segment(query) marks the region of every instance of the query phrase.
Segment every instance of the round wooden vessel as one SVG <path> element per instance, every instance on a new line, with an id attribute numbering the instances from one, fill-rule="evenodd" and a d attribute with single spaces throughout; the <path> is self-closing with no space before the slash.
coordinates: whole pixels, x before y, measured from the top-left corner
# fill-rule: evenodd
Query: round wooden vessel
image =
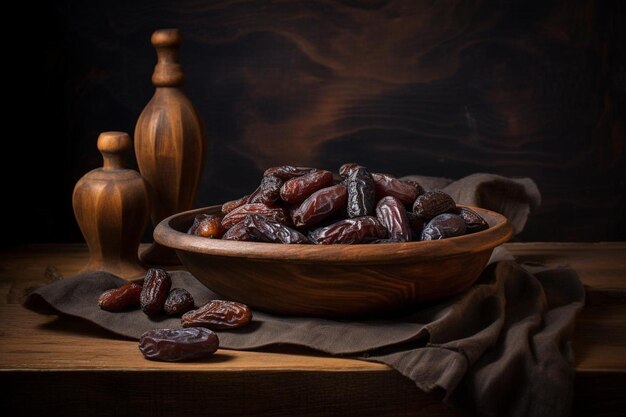
<path id="1" fill-rule="evenodd" d="M 373 317 L 400 313 L 424 303 L 435 301 L 460 293 L 472 285 L 484 268 L 494 248 L 508 240 L 512 234 L 512 228 L 505 217 L 489 210 L 473 207 L 490 225 L 489 229 L 473 234 L 442 240 L 384 244 L 344 245 L 291 245 L 211 239 L 185 234 L 196 215 L 201 213 L 220 214 L 220 205 L 183 212 L 169 217 L 158 224 L 154 232 L 155 241 L 165 246 L 175 249 L 181 261 L 195 277 L 210 289 L 224 297 L 247 304 L 253 308 L 276 314 L 341 318 Z"/>

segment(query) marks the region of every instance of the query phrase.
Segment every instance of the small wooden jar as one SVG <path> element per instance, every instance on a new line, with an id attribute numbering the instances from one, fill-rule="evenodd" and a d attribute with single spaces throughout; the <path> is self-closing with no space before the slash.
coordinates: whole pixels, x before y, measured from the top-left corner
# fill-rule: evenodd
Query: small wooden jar
<path id="1" fill-rule="evenodd" d="M 127 279 L 135 278 L 145 274 L 146 270 L 138 261 L 138 248 L 142 234 L 149 220 L 150 200 L 146 183 L 139 173 L 125 167 L 125 160 L 132 147 L 131 138 L 124 132 L 103 132 L 98 139 L 97 146 L 103 157 L 103 167 L 90 171 L 77 182 L 73 194 L 73 206 L 76 219 L 90 250 L 90 260 L 82 272 L 95 271 L 106 271 Z"/>

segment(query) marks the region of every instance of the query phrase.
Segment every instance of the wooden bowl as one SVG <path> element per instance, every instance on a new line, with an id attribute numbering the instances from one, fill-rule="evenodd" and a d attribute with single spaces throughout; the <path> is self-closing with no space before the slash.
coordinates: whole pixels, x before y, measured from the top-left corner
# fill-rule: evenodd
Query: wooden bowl
<path id="1" fill-rule="evenodd" d="M 210 289 L 226 298 L 244 303 L 255 309 L 282 315 L 313 316 L 335 318 L 358 318 L 397 314 L 424 303 L 443 299 L 463 291 L 472 285 L 484 268 L 494 248 L 508 240 L 512 234 L 512 228 L 505 217 L 495 212 L 473 207 L 490 225 L 489 229 L 477 233 L 442 240 L 383 244 L 331 245 L 291 245 L 210 239 L 186 234 L 196 214 L 220 214 L 220 205 L 180 213 L 164 219 L 155 229 L 154 238 L 160 244 L 175 249 L 184 266 L 200 281 Z"/>

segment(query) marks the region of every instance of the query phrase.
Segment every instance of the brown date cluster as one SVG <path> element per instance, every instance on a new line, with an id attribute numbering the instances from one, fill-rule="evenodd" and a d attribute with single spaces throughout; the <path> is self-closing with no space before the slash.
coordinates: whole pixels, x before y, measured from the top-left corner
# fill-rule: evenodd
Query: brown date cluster
<path id="1" fill-rule="evenodd" d="M 420 184 L 414 181 L 402 180 L 386 174 L 369 172 L 367 168 L 355 163 L 346 163 L 340 167 L 338 177 L 329 171 L 306 167 L 280 166 L 267 169 L 260 184 L 253 193 L 222 205 L 222 216 L 203 214 L 197 215 L 187 233 L 203 237 L 229 240 L 294 244 L 340 244 L 385 243 L 443 239 L 481 231 L 488 228 L 487 222 L 475 212 L 469 209 L 457 206 L 452 197 L 442 191 L 436 190 L 426 192 Z"/>
<path id="2" fill-rule="evenodd" d="M 219 348 L 219 338 L 212 330 L 236 329 L 247 324 L 252 320 L 251 310 L 244 304 L 223 300 L 213 300 L 197 309 L 191 293 L 182 288 L 171 289 L 172 283 L 169 273 L 162 269 L 153 268 L 149 270 L 142 284 L 130 282 L 118 288 L 111 289 L 102 293 L 98 301 L 101 309 L 113 312 L 139 308 L 150 317 L 157 317 L 163 314 L 170 316 L 181 316 L 182 329 L 154 329 L 144 333 L 140 339 L 139 349 L 147 359 L 166 361 L 180 361 L 198 359 L 212 354 Z"/>

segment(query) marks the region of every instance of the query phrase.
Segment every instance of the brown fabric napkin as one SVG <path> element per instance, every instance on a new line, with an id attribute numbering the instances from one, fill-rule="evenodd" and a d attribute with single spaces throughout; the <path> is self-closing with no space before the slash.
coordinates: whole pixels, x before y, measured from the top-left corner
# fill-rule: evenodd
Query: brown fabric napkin
<path id="1" fill-rule="evenodd" d="M 512 257 L 501 248 L 496 248 L 489 265 L 473 287 L 463 294 L 436 304 L 417 306 L 413 314 L 381 320 L 342 321 L 300 317 L 281 317 L 254 310 L 251 324 L 238 330 L 218 332 L 222 348 L 248 350 L 283 344 L 304 346 L 334 355 L 341 355 L 387 364 L 415 382 L 418 387 L 427 392 L 442 388 L 446 393 L 445 401 L 478 416 L 568 416 L 572 397 L 574 369 L 571 338 L 575 317 L 584 304 L 584 291 L 576 273 L 567 269 L 544 270 L 533 268 L 532 272 L 515 263 Z M 147 329 L 180 327 L 180 318 L 150 319 L 139 310 L 111 314 L 98 308 L 97 300 L 102 291 L 120 286 L 126 281 L 107 273 L 99 272 L 62 280 L 36 290 L 24 301 L 27 308 L 46 314 L 65 314 L 83 318 L 120 335 L 136 339 Z M 457 181 L 428 177 L 415 177 L 428 189 L 439 188 L 449 193 L 461 204 L 476 205 L 501 212 L 509 218 L 518 232 L 523 228 L 529 212 L 540 203 L 540 193 L 530 179 L 512 179 L 486 174 L 475 174 Z M 219 296 L 211 292 L 186 271 L 172 272 L 173 286 L 189 290 L 199 306 Z"/>
<path id="2" fill-rule="evenodd" d="M 575 272 L 566 269 L 546 270 L 532 274 L 511 260 L 501 260 L 490 265 L 470 290 L 452 299 L 418 309 L 412 314 L 391 319 L 363 321 L 339 321 L 300 317 L 280 317 L 254 310 L 252 323 L 238 330 L 218 332 L 222 348 L 248 350 L 280 344 L 304 346 L 335 355 L 343 355 L 387 364 L 415 382 L 418 387 L 427 392 L 440 388 L 446 391 L 446 401 L 482 416 L 567 416 L 572 399 L 573 357 L 570 342 L 574 320 L 584 301 L 584 291 Z M 143 332 L 153 328 L 180 327 L 180 318 L 150 319 L 139 310 L 113 314 L 98 308 L 97 300 L 102 291 L 120 286 L 126 281 L 107 273 L 97 272 L 62 280 L 36 290 L 24 301 L 27 308 L 46 314 L 65 314 L 83 318 L 120 335 L 138 339 Z M 173 286 L 189 289 L 198 306 L 219 297 L 201 284 L 187 271 L 172 272 Z M 497 250 L 492 260 L 507 259 L 505 251 Z"/>

